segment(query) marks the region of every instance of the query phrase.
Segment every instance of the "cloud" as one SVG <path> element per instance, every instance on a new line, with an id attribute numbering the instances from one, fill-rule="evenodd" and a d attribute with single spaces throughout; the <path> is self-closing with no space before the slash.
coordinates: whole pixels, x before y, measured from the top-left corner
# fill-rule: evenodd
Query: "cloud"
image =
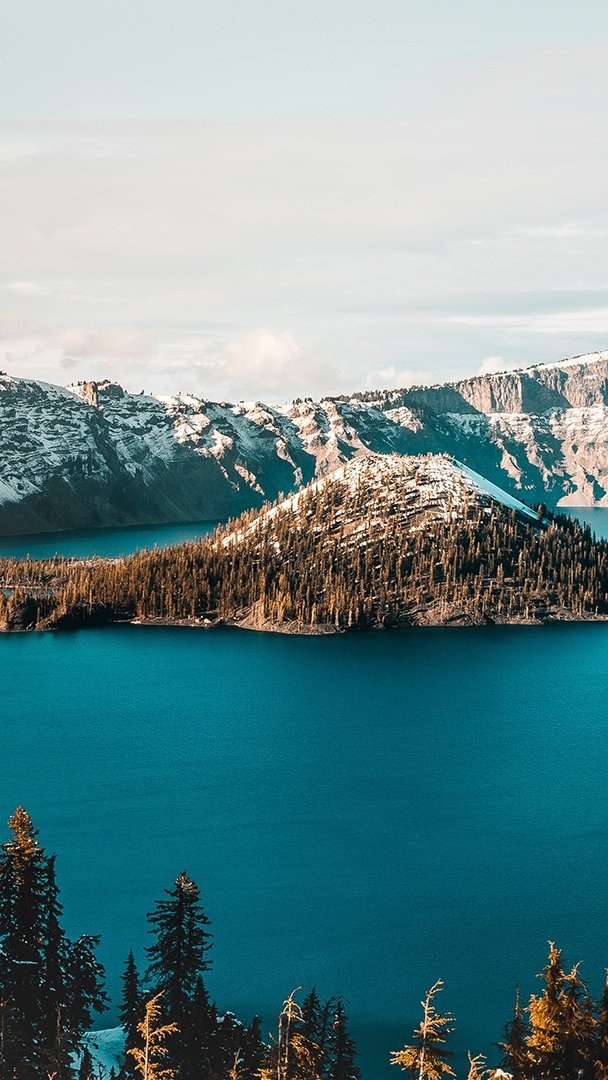
<path id="1" fill-rule="evenodd" d="M 605 341 L 608 337 L 608 308 L 589 309 L 583 308 L 579 310 L 567 310 L 555 312 L 526 313 L 511 315 L 467 315 L 447 316 L 445 321 L 458 325 L 473 328 L 488 328 L 507 333 L 549 335 L 576 335 L 596 333 Z"/>
<path id="2" fill-rule="evenodd" d="M 153 348 L 152 336 L 132 327 L 123 326 L 94 329 L 81 326 L 63 328 L 53 336 L 53 344 L 63 351 L 65 364 L 73 365 L 76 360 L 87 359 L 138 361 L 150 358 Z"/>
<path id="3" fill-rule="evenodd" d="M 366 386 L 370 389 L 397 389 L 414 386 L 427 385 L 435 380 L 429 371 L 399 370 L 394 366 L 389 366 L 378 370 L 374 370 L 368 373 L 365 380 Z"/>
<path id="4" fill-rule="evenodd" d="M 199 383 L 225 388 L 234 397 L 284 399 L 313 394 L 326 390 L 334 375 L 330 365 L 322 362 L 309 347 L 300 343 L 291 332 L 260 329 L 252 332 L 236 334 L 218 346 L 204 350 L 201 360 L 197 363 Z"/>
<path id="5" fill-rule="evenodd" d="M 62 383 L 66 381 L 113 379 L 122 383 L 129 390 L 136 391 L 144 387 L 151 392 L 172 394 L 181 390 L 212 398 L 282 400 L 337 391 L 340 383 L 331 364 L 322 361 L 310 347 L 300 343 L 291 332 L 261 329 L 214 340 L 198 335 L 182 335 L 158 340 L 134 328 L 125 326 L 98 328 L 75 326 L 61 328 L 40 336 L 24 334 L 21 328 L 6 322 L 0 341 L 0 364 L 14 375 Z"/>
<path id="6" fill-rule="evenodd" d="M 47 295 L 50 291 L 48 286 L 34 281 L 17 281 L 9 283 L 5 286 L 6 290 L 16 295 L 26 297 L 37 297 Z"/>

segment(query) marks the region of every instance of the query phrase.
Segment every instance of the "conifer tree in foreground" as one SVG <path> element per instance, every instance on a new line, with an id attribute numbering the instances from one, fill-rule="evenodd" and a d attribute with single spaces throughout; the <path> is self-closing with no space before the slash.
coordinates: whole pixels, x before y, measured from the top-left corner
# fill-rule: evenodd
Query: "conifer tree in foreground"
<path id="1" fill-rule="evenodd" d="M 604 984 L 599 1006 L 599 1012 L 597 1030 L 597 1039 L 596 1072 L 597 1080 L 608 1080 L 608 970 L 605 974 Z"/>
<path id="2" fill-rule="evenodd" d="M 122 996 L 118 1015 L 120 1023 L 125 1032 L 125 1060 L 124 1071 L 129 1075 L 134 1074 L 135 1066 L 133 1058 L 129 1055 L 128 1051 L 137 1045 L 138 1031 L 144 999 L 132 949 L 128 956 L 122 978 Z"/>
<path id="3" fill-rule="evenodd" d="M 139 1044 L 128 1051 L 135 1061 L 135 1068 L 143 1080 L 172 1080 L 177 1071 L 167 1064 L 170 1053 L 166 1044 L 168 1039 L 177 1033 L 176 1024 L 163 1024 L 161 1018 L 161 1005 L 162 991 L 145 1003 L 143 1020 L 138 1025 Z"/>
<path id="4" fill-rule="evenodd" d="M 445 1048 L 446 1036 L 453 1031 L 453 1018 L 451 1014 L 441 1014 L 436 1011 L 433 1000 L 443 987 L 443 980 L 438 980 L 428 991 L 422 1004 L 423 1017 L 419 1026 L 414 1032 L 412 1044 L 405 1046 L 402 1050 L 391 1053 L 390 1063 L 399 1066 L 417 1080 L 439 1080 L 443 1076 L 456 1076 L 448 1061 L 453 1054 Z"/>
<path id="5" fill-rule="evenodd" d="M 95 938 L 83 937 L 74 942 L 68 940 L 60 924 L 61 909 L 55 877 L 55 860 L 46 856 L 29 816 L 22 807 L 18 807 L 8 823 L 13 837 L 3 845 L 0 860 L 0 1077 L 15 1080 L 34 1080 L 52 1074 L 59 1080 L 72 1075 L 72 1055 L 81 1049 L 82 1035 L 91 1024 L 93 1012 L 102 1012 L 106 1005 L 102 986 L 104 972 L 94 956 Z"/>
<path id="6" fill-rule="evenodd" d="M 532 995 L 528 1008 L 531 1030 L 526 1040 L 529 1062 L 526 1075 L 531 1080 L 595 1080 L 596 1043 L 595 1038 L 596 1021 L 593 1015 L 592 1005 L 585 985 L 578 974 L 578 964 L 567 974 L 562 967 L 561 951 L 550 941 L 548 963 L 540 977 L 544 979 L 545 989 L 541 995 Z"/>
<path id="7" fill-rule="evenodd" d="M 298 988 L 287 997 L 279 1016 L 277 1038 L 267 1054 L 263 1065 L 259 1072 L 259 1080 L 322 1080 L 322 1052 L 319 1046 L 305 1034 L 302 1008 L 295 999 Z"/>
<path id="8" fill-rule="evenodd" d="M 338 996 L 336 1004 L 334 1017 L 328 1050 L 329 1066 L 327 1072 L 328 1080 L 360 1080 L 361 1074 L 356 1062 L 356 1046 L 347 1029 L 347 1018 L 342 998 Z"/>
<path id="9" fill-rule="evenodd" d="M 147 949 L 149 961 L 146 977 L 157 993 L 162 992 L 161 1010 L 164 1021 L 179 1031 L 179 1037 L 169 1038 L 167 1044 L 167 1066 L 179 1072 L 180 1078 L 199 1080 L 202 1049 L 200 1039 L 200 1017 L 196 999 L 200 999 L 203 974 L 211 965 L 207 957 L 210 947 L 209 921 L 203 910 L 197 885 L 184 872 L 177 877 L 173 890 L 165 890 L 167 897 L 156 902 L 155 910 L 147 915 L 152 931 L 156 938 L 155 943 Z"/>
<path id="10" fill-rule="evenodd" d="M 505 1034 L 504 1041 L 497 1044 L 504 1054 L 502 1065 L 511 1075 L 513 1080 L 525 1080 L 528 1057 L 527 1041 L 528 1029 L 520 1002 L 518 990 L 516 996 L 512 1018 L 505 1026 Z"/>

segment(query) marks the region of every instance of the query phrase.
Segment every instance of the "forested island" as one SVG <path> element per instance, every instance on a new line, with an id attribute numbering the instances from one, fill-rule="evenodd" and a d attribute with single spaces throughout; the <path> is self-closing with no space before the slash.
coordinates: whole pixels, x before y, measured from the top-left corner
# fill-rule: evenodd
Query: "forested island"
<path id="1" fill-rule="evenodd" d="M 110 1005 L 104 990 L 104 970 L 95 956 L 100 937 L 85 934 L 71 941 L 63 930 L 54 856 L 47 856 L 27 811 L 19 806 L 9 820 L 10 839 L 2 844 L 0 856 L 0 1076 L 5 1080 L 208 1080 L 361 1080 L 356 1045 L 349 1031 L 344 998 L 339 996 L 321 1002 L 314 988 L 305 994 L 297 987 L 284 1001 L 271 1037 L 265 1035 L 258 1015 L 246 1024 L 211 1000 L 204 977 L 210 967 L 211 931 L 197 885 L 182 871 L 146 916 L 152 942 L 146 949 L 148 966 L 140 977 L 132 950 L 125 961 L 119 1010 L 120 1061 L 107 1073 L 95 1055 L 100 1038 L 90 1027 Z M 605 1080 L 608 1075 L 608 980 L 600 1002 L 594 1004 L 576 966 L 565 969 L 560 950 L 550 943 L 547 965 L 541 974 L 542 989 L 523 1007 L 518 998 L 495 1055 L 499 1065 L 487 1068 L 485 1055 L 469 1053 L 466 1080 Z M 437 1009 L 437 997 L 443 985 L 439 979 L 423 998 L 421 1020 L 402 1048 L 391 1052 L 389 1062 L 417 1080 L 439 1080 L 440 1076 L 457 1077 L 449 1040 L 455 1029 L 454 1017 Z"/>
<path id="2" fill-rule="evenodd" d="M 7 630 L 64 628 L 125 622 L 176 624 L 210 627 L 222 623 L 256 629 L 306 633 L 434 625 L 473 625 L 603 619 L 608 617 L 608 543 L 595 540 L 589 529 L 567 518 L 549 516 L 543 506 L 534 511 L 443 454 L 410 457 L 371 454 L 354 459 L 295 494 L 259 511 L 249 511 L 208 537 L 162 550 L 143 550 L 123 559 L 0 560 L 0 628 Z"/>

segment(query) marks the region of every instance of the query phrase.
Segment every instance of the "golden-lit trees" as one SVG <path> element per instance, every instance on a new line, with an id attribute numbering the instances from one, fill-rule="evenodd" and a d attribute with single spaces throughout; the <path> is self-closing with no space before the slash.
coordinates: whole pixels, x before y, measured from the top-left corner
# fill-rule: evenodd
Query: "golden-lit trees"
<path id="1" fill-rule="evenodd" d="M 451 1014 L 442 1014 L 436 1011 L 434 1000 L 436 996 L 443 988 L 443 981 L 438 979 L 429 990 L 421 1003 L 423 1011 L 422 1021 L 412 1035 L 412 1043 L 399 1050 L 391 1053 L 390 1063 L 399 1066 L 415 1080 L 441 1080 L 441 1077 L 456 1075 L 448 1062 L 453 1053 L 446 1048 L 447 1037 L 453 1030 L 453 1018 Z"/>
<path id="2" fill-rule="evenodd" d="M 162 1024 L 161 1019 L 162 1010 L 161 1005 L 162 991 L 146 1002 L 144 1016 L 138 1027 L 138 1031 L 140 1038 L 140 1045 L 129 1049 L 128 1054 L 133 1056 L 136 1070 L 143 1080 L 171 1080 L 176 1074 L 175 1070 L 164 1065 L 169 1052 L 165 1044 L 168 1037 L 178 1032 L 177 1025 L 173 1023 Z"/>

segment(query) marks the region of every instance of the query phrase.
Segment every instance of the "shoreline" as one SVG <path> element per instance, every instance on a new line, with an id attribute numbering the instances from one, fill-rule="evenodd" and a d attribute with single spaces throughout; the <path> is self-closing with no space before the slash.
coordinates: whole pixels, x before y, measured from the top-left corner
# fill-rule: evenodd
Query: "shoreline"
<path id="1" fill-rule="evenodd" d="M 254 621 L 246 617 L 242 619 L 217 618 L 212 620 L 201 617 L 182 619 L 136 617 L 104 621 L 79 622 L 72 624 L 25 627 L 0 627 L 0 634 L 63 633 L 82 630 L 132 626 L 136 627 L 185 629 L 211 631 L 221 628 L 250 632 L 282 634 L 286 636 L 305 637 L 338 636 L 363 634 L 390 633 L 395 631 L 437 629 L 489 629 L 514 626 L 547 628 L 551 626 L 599 624 L 608 622 L 608 615 L 592 614 L 584 617 L 567 612 L 559 613 L 548 613 L 545 617 L 509 619 L 487 615 L 472 617 L 464 615 L 445 619 L 424 617 L 415 621 L 404 621 L 388 626 L 367 626 L 337 627 L 331 624 L 308 625 L 292 621 L 280 623 Z"/>

